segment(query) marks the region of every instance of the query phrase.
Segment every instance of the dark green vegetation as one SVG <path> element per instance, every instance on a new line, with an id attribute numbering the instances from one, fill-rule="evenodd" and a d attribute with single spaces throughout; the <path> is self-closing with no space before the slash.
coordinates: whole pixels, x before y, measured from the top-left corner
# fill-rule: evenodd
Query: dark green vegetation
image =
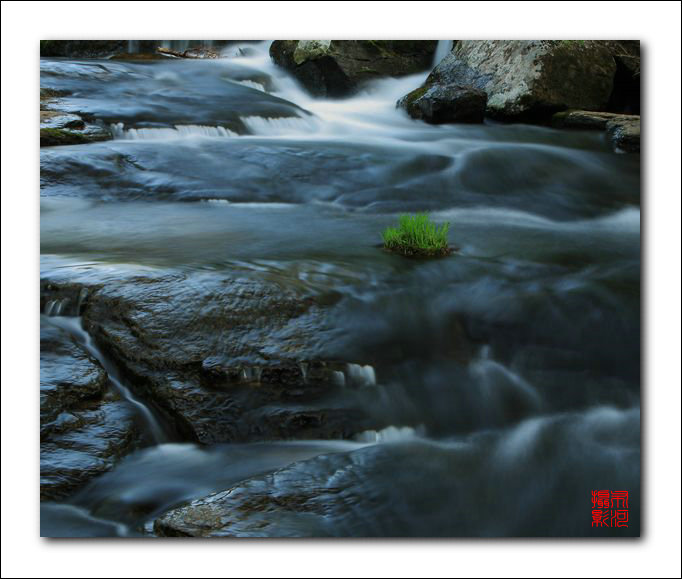
<path id="1" fill-rule="evenodd" d="M 48 146 L 78 144 L 90 142 L 91 140 L 81 134 L 66 130 L 50 128 L 42 128 L 40 131 L 40 146 Z"/>
<path id="2" fill-rule="evenodd" d="M 40 147 L 50 146 L 67 145 L 88 143 L 98 141 L 105 140 L 105 137 L 101 135 L 88 135 L 78 132 L 55 128 L 40 128 Z"/>
<path id="3" fill-rule="evenodd" d="M 400 216 L 398 227 L 388 227 L 382 234 L 385 249 L 408 256 L 442 256 L 450 254 L 452 250 L 448 245 L 448 237 L 449 223 L 444 223 L 440 227 L 430 221 L 428 214 L 422 213 L 421 214 Z"/>

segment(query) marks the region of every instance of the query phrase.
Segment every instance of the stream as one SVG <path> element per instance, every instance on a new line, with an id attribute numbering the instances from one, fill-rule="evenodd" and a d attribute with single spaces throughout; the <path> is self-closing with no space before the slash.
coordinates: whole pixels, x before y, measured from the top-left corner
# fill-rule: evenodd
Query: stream
<path id="1" fill-rule="evenodd" d="M 410 119 L 394 102 L 421 84 L 428 73 L 373 82 L 355 97 L 341 100 L 314 99 L 269 59 L 269 42 L 226 46 L 223 59 L 144 61 L 41 59 L 41 85 L 70 92 L 59 108 L 94 118 L 112 128 L 113 141 L 41 149 L 41 278 L 109 287 L 140 276 L 186 279 L 188 288 L 240 277 L 271 282 L 295 295 L 330 303 L 324 319 L 332 330 L 319 336 L 319 356 L 346 362 L 334 400 L 361 406 L 376 425 L 343 440 L 290 440 L 201 444 L 176 431 L 86 333 L 80 317 L 51 306 L 40 322 L 65 332 L 107 372 L 111 387 L 137 417 L 142 439 L 112 467 L 63 500 L 41 502 L 42 536 L 151 536 L 154 520 L 173 508 L 252 479 L 281 493 L 322 488 L 342 489 L 313 513 L 287 513 L 269 520 L 262 534 L 278 536 L 639 536 L 640 454 L 640 155 L 614 154 L 600 132 L 570 131 L 520 124 L 430 125 Z M 380 233 L 403 213 L 427 210 L 435 222 L 449 222 L 453 256 L 431 260 L 408 259 L 382 251 Z M 630 527 L 591 528 L 591 490 L 628 490 Z M 242 536 L 260 535 L 251 528 L 237 526 Z"/>

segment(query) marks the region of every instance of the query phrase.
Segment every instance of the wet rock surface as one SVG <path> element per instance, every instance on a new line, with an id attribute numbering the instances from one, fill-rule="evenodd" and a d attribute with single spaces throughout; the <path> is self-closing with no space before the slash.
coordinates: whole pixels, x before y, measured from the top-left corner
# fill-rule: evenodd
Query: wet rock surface
<path id="1" fill-rule="evenodd" d="M 355 92 L 364 83 L 370 80 L 386 76 L 401 76 L 426 70 L 430 65 L 437 45 L 436 41 L 338 40 L 275 40 L 270 49 L 270 55 L 276 63 L 289 71 L 314 95 L 334 97 L 347 96 Z"/>
<path id="2" fill-rule="evenodd" d="M 613 471 L 620 457 L 637 455 L 639 412 L 601 409 L 579 415 L 542 418 L 521 425 L 501 436 L 499 432 L 482 433 L 460 442 L 430 443 L 423 439 L 407 437 L 341 454 L 328 454 L 295 463 L 267 475 L 249 478 L 227 489 L 172 510 L 155 520 L 154 529 L 159 536 L 221 537 L 228 536 L 274 537 L 387 536 L 562 536 L 585 535 L 584 521 L 568 506 L 583 497 L 582 487 L 590 483 L 580 472 L 587 462 L 591 479 L 631 489 L 631 496 L 639 495 L 639 471 Z M 638 535 L 639 508 L 632 508 L 629 528 L 590 530 L 594 536 Z M 549 475 L 542 466 L 548 456 L 562 455 L 562 463 Z M 534 482 L 539 475 L 547 483 L 540 492 Z M 522 499 L 512 504 L 506 497 L 521 492 Z M 381 480 L 384 484 L 368 485 L 367 480 Z M 398 479 L 393 476 L 397 469 L 402 473 Z M 612 427 L 620 435 L 613 438 Z M 559 505 L 556 496 L 565 498 Z M 520 508 L 525 517 L 517 516 Z"/>
<path id="3" fill-rule="evenodd" d="M 366 419 L 360 411 L 337 401 L 334 395 L 339 387 L 335 371 L 344 364 L 319 358 L 318 348 L 325 331 L 320 308 L 313 299 L 300 297 L 276 285 L 249 279 L 221 279 L 209 276 L 187 277 L 179 275 L 160 278 L 140 278 L 94 290 L 84 311 L 84 326 L 102 350 L 117 363 L 143 397 L 166 413 L 186 439 L 207 443 L 233 441 L 298 438 L 343 438 L 367 427 Z"/>
<path id="4" fill-rule="evenodd" d="M 107 381 L 106 372 L 92 360 L 59 328 L 43 323 L 41 327 L 41 404 L 41 433 L 46 435 L 59 426 L 57 420 L 63 412 L 85 400 L 102 398 L 106 390 Z"/>
<path id="5" fill-rule="evenodd" d="M 81 144 L 111 139 L 111 131 L 95 123 L 85 121 L 80 115 L 60 110 L 60 99 L 68 95 L 68 91 L 45 88 L 41 88 L 40 95 L 40 147 L 63 145 Z"/>
<path id="6" fill-rule="evenodd" d="M 40 467 L 41 475 L 41 500 L 61 499 L 71 494 L 92 478 L 112 468 L 118 458 L 130 450 L 137 438 L 132 409 L 109 391 L 107 375 L 101 367 L 93 360 L 62 330 L 45 321 L 41 321 L 40 433 L 41 437 Z"/>

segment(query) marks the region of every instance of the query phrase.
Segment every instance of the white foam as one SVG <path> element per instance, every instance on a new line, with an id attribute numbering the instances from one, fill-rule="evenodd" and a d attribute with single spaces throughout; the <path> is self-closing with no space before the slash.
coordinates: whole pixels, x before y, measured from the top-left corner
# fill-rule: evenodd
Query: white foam
<path id="1" fill-rule="evenodd" d="M 589 219 L 569 221 L 558 221 L 520 210 L 490 207 L 476 207 L 474 208 L 450 209 L 433 213 L 434 218 L 455 223 L 460 222 L 470 224 L 483 224 L 490 225 L 491 223 L 529 229 L 541 229 L 554 231 L 577 232 L 582 231 L 587 232 L 620 233 L 640 235 L 640 209 L 635 207 L 628 207 L 607 215 Z"/>
<path id="2" fill-rule="evenodd" d="M 167 140 L 183 138 L 200 137 L 237 137 L 238 134 L 230 130 L 220 126 L 196 125 L 176 125 L 172 127 L 136 128 L 125 129 L 122 123 L 111 124 L 111 128 L 114 139 L 121 140 Z"/>
<path id="3" fill-rule="evenodd" d="M 475 377 L 477 382 L 488 398 L 488 403 L 493 404 L 507 392 L 513 392 L 515 396 L 523 400 L 531 408 L 538 410 L 541 406 L 541 399 L 535 388 L 521 376 L 505 366 L 489 357 L 489 348 L 485 345 L 479 358 L 472 361 L 469 367 L 469 372 Z"/>
<path id="4" fill-rule="evenodd" d="M 449 54 L 453 47 L 453 40 L 439 40 L 434 56 L 433 63 L 434 67 L 444 58 Z"/>
<path id="5" fill-rule="evenodd" d="M 349 363 L 346 368 L 347 382 L 350 384 L 360 386 L 371 386 L 376 385 L 376 376 L 374 368 L 370 365 L 366 365 L 362 366 L 357 364 Z"/>
<path id="6" fill-rule="evenodd" d="M 248 80 L 243 80 L 239 81 L 231 81 L 240 85 L 263 92 L 267 92 L 264 85 L 260 83 L 254 81 Z"/>
<path id="7" fill-rule="evenodd" d="M 521 459 L 532 451 L 543 427 L 547 423 L 548 419 L 543 417 L 529 419 L 521 423 L 513 429 L 509 435 L 502 438 L 496 453 L 498 460 L 515 461 Z"/>
<path id="8" fill-rule="evenodd" d="M 319 122 L 313 117 L 291 117 L 271 118 L 256 116 L 240 117 L 250 134 L 262 136 L 287 136 L 304 135 L 308 136 L 319 129 Z"/>
<path id="9" fill-rule="evenodd" d="M 400 442 L 420 438 L 423 434 L 423 428 L 414 428 L 406 426 L 398 427 L 392 425 L 380 430 L 371 430 L 365 431 L 355 436 L 355 440 L 359 442 L 374 444 Z"/>

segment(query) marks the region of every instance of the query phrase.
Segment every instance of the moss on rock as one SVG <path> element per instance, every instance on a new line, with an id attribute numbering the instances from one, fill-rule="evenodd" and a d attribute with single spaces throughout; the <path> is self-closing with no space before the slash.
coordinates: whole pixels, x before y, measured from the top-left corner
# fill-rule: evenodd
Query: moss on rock
<path id="1" fill-rule="evenodd" d="M 40 131 L 40 147 L 51 146 L 81 144 L 101 140 L 100 138 L 96 138 L 80 133 L 69 130 L 50 128 L 42 128 Z"/>

